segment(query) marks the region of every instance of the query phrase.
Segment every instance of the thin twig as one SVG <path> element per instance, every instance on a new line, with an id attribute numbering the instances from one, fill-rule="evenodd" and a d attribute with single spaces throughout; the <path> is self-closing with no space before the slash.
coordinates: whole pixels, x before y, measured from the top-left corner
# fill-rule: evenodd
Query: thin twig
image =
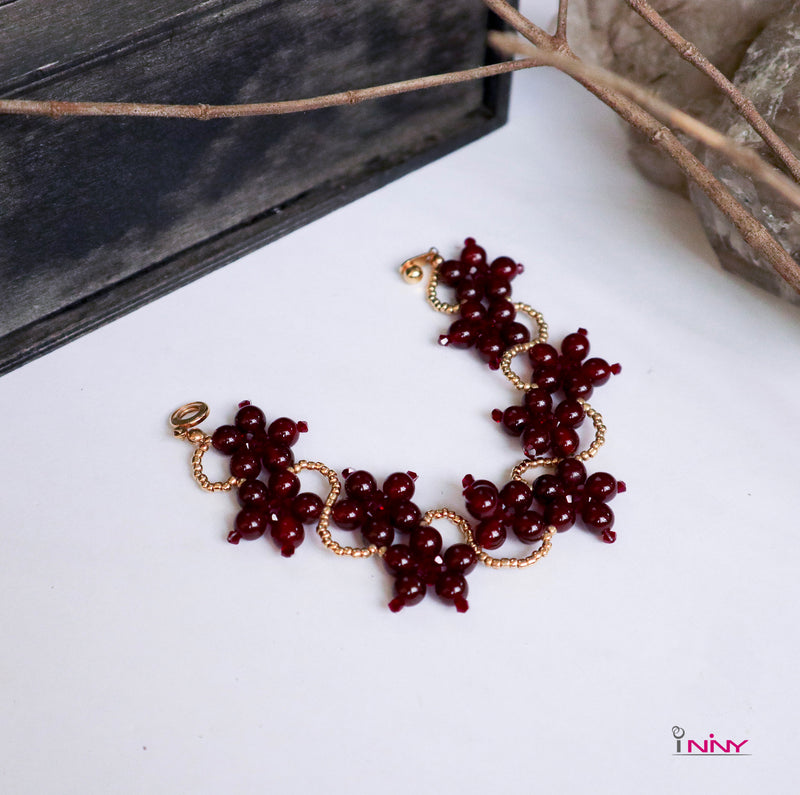
<path id="1" fill-rule="evenodd" d="M 706 75 L 730 100 L 742 116 L 760 136 L 791 173 L 796 181 L 800 183 L 800 161 L 789 147 L 771 127 L 748 98 L 698 50 L 696 46 L 682 36 L 645 0 L 625 0 L 627 4 L 661 35 L 680 55 L 684 59 Z"/>
<path id="2" fill-rule="evenodd" d="M 694 182 L 732 223 L 757 256 L 763 259 L 798 292 L 800 292 L 800 268 L 785 249 L 755 217 L 746 210 L 731 193 L 677 138 L 665 125 L 633 101 L 615 91 L 584 77 L 575 76 L 574 79 L 616 112 L 622 118 L 642 133 L 656 146 L 667 154 L 690 180 Z M 482 0 L 492 11 L 531 42 L 552 53 L 560 44 L 503 0 Z M 565 57 L 577 61 L 577 57 L 570 53 Z"/>
<path id="3" fill-rule="evenodd" d="M 539 65 L 538 59 L 523 59 L 484 66 L 466 70 L 412 79 L 404 81 L 299 100 L 231 105 L 191 105 L 124 102 L 79 102 L 0 99 L 0 114 L 45 115 L 55 118 L 66 116 L 126 116 L 193 119 L 202 121 L 214 119 L 267 115 L 279 115 L 357 103 L 388 96 L 494 76 Z"/>
<path id="4" fill-rule="evenodd" d="M 559 0 L 557 20 L 557 26 L 555 34 L 555 39 L 564 44 L 567 42 L 567 27 L 568 5 L 568 0 Z"/>
<path id="5" fill-rule="evenodd" d="M 654 93 L 631 81 L 601 67 L 590 65 L 573 57 L 556 52 L 548 52 L 520 39 L 514 34 L 495 32 L 490 33 L 490 44 L 505 56 L 516 54 L 538 60 L 540 64 L 552 66 L 574 78 L 584 80 L 613 90 L 631 99 L 666 123 L 681 130 L 691 137 L 720 152 L 741 169 L 768 185 L 794 205 L 800 209 L 800 186 L 767 163 L 752 150 L 737 143 L 725 135 L 666 102 Z"/>

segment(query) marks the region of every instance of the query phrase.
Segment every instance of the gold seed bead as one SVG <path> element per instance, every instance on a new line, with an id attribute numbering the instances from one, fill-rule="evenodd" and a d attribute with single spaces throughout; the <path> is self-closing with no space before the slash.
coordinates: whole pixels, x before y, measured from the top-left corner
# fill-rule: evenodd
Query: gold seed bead
<path id="1" fill-rule="evenodd" d="M 535 388 L 536 384 L 527 382 L 511 369 L 511 362 L 514 357 L 529 350 L 539 343 L 547 341 L 549 332 L 548 326 L 542 314 L 525 303 L 513 303 L 517 311 L 526 314 L 536 322 L 538 330 L 538 336 L 528 342 L 515 345 L 507 349 L 501 357 L 500 366 L 502 372 L 518 390 L 525 391 Z"/>
<path id="2" fill-rule="evenodd" d="M 201 488 L 208 491 L 229 491 L 234 487 L 238 487 L 243 480 L 232 476 L 225 481 L 221 482 L 212 482 L 204 473 L 202 465 L 202 461 L 203 455 L 207 452 L 211 445 L 211 437 L 199 432 L 200 436 L 196 434 L 197 428 L 187 434 L 185 438 L 197 446 L 191 460 L 192 476 Z"/>

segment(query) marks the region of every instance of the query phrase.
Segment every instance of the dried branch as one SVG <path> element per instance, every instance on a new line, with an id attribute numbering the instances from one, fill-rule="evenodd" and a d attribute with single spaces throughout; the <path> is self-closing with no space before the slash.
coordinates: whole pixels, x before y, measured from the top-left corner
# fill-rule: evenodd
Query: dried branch
<path id="1" fill-rule="evenodd" d="M 731 193 L 677 138 L 666 126 L 639 105 L 618 92 L 596 82 L 590 77 L 576 74 L 572 77 L 607 105 L 670 157 L 689 179 L 695 183 L 733 224 L 746 243 L 798 292 L 800 292 L 800 268 L 790 255 L 760 222 L 741 205 Z M 568 50 L 561 54 L 557 53 L 560 43 L 518 12 L 504 0 L 482 0 L 492 11 L 549 56 L 564 57 L 571 62 L 579 62 L 578 58 Z M 561 69 L 561 63 L 553 65 Z"/>
<path id="2" fill-rule="evenodd" d="M 559 0 L 557 19 L 557 26 L 554 38 L 566 45 L 567 37 L 567 26 L 568 4 L 568 0 Z"/>
<path id="3" fill-rule="evenodd" d="M 126 116 L 193 119 L 200 121 L 248 116 L 279 115 L 314 110 L 329 107 L 355 104 L 369 100 L 430 88 L 474 80 L 538 66 L 538 59 L 523 59 L 484 66 L 471 69 L 418 78 L 382 85 L 299 100 L 231 105 L 192 105 L 125 102 L 79 102 L 0 99 L 0 114 L 45 115 L 55 118 L 66 116 Z"/>
<path id="4" fill-rule="evenodd" d="M 645 0 L 624 0 L 627 4 L 660 34 L 680 55 L 684 59 L 706 75 L 729 99 L 743 117 L 784 164 L 796 181 L 800 183 L 800 161 L 760 114 L 753 103 L 699 51 L 696 46 L 682 36 Z"/>
<path id="5" fill-rule="evenodd" d="M 505 56 L 516 54 L 525 56 L 537 61 L 542 65 L 552 66 L 574 78 L 588 81 L 615 91 L 631 99 L 666 123 L 681 130 L 694 139 L 720 152 L 741 169 L 771 187 L 790 202 L 800 209 L 800 186 L 765 161 L 752 150 L 737 143 L 732 139 L 663 100 L 656 94 L 629 80 L 601 67 L 590 65 L 571 56 L 555 52 L 545 52 L 531 44 L 517 38 L 515 34 L 492 32 L 490 36 L 490 44 Z"/>

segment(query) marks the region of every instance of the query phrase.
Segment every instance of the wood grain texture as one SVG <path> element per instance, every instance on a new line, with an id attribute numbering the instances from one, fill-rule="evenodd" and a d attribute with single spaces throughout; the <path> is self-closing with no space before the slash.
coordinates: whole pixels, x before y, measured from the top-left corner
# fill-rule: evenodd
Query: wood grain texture
<path id="1" fill-rule="evenodd" d="M 4 285 L 0 326 L 0 372 L 5 371 L 258 246 L 497 126 L 505 119 L 508 79 L 454 86 L 294 116 L 202 122 L 149 119 L 79 119 L 5 118 L 0 123 L 0 284 Z M 136 100 L 223 103 L 300 98 L 486 63 L 486 16 L 481 3 L 459 0 L 445 4 L 391 0 L 191 3 L 171 0 L 153 4 L 143 13 L 140 2 L 115 3 L 114 13 L 90 0 L 55 5 L 37 0 L 18 0 L 0 7 L 0 28 L 8 38 L 8 14 L 15 13 L 33 31 L 44 25 L 64 25 L 64 38 L 32 36 L 43 49 L 37 58 L 15 39 L 16 55 L 4 61 L 2 95 L 32 98 Z M 80 17 L 100 8 L 90 27 Z"/>

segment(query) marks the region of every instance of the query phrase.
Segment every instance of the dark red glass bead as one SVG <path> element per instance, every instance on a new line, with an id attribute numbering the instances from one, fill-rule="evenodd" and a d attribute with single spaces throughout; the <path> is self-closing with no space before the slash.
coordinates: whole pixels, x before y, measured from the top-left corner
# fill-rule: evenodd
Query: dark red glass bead
<path id="1" fill-rule="evenodd" d="M 384 556 L 384 563 L 390 572 L 397 574 L 408 572 L 412 572 L 416 570 L 417 562 L 413 556 L 410 547 L 405 544 L 395 544 L 388 547 Z"/>
<path id="2" fill-rule="evenodd" d="M 580 441 L 578 434 L 573 428 L 559 426 L 554 429 L 552 433 L 552 448 L 555 454 L 560 457 L 571 456 L 577 451 Z"/>
<path id="3" fill-rule="evenodd" d="M 515 519 L 512 526 L 513 531 L 518 538 L 525 543 L 534 543 L 542 539 L 547 526 L 543 516 L 539 512 L 531 510 L 524 513 Z"/>
<path id="4" fill-rule="evenodd" d="M 500 335 L 499 331 L 493 329 L 484 332 L 478 336 L 476 343 L 476 348 L 481 358 L 491 365 L 498 365 L 501 357 L 506 347 Z"/>
<path id="5" fill-rule="evenodd" d="M 472 516 L 479 519 L 485 519 L 493 515 L 498 505 L 499 500 L 498 493 L 495 487 L 482 484 L 478 485 L 473 484 L 468 490 L 465 496 L 467 509 Z"/>
<path id="6" fill-rule="evenodd" d="M 241 506 L 262 511 L 266 511 L 270 499 L 268 490 L 266 484 L 256 478 L 252 478 L 244 481 L 239 487 L 237 493 L 237 499 Z"/>
<path id="7" fill-rule="evenodd" d="M 413 479 L 407 473 L 397 472 L 388 476 L 385 480 L 383 486 L 383 490 L 389 500 L 411 499 L 414 495 L 415 487 Z"/>
<path id="8" fill-rule="evenodd" d="M 510 280 L 518 274 L 517 265 L 510 257 L 502 256 L 497 258 L 491 263 L 490 272 L 492 275 L 501 277 Z"/>
<path id="9" fill-rule="evenodd" d="M 549 451 L 551 444 L 551 434 L 549 428 L 538 425 L 530 425 L 524 429 L 521 439 L 523 452 L 529 458 L 535 458 L 545 454 Z"/>
<path id="10" fill-rule="evenodd" d="M 486 479 L 474 479 L 471 475 L 467 475 L 462 481 L 464 495 L 468 496 L 471 490 L 478 487 L 485 487 L 491 490 L 496 494 L 498 494 L 498 489 L 494 483 Z"/>
<path id="11" fill-rule="evenodd" d="M 459 313 L 462 319 L 475 323 L 478 323 L 486 318 L 486 310 L 482 303 L 478 300 L 469 300 L 461 302 L 459 309 Z"/>
<path id="12" fill-rule="evenodd" d="M 479 326 L 474 322 L 462 319 L 458 319 L 451 324 L 447 335 L 448 344 L 457 349 L 467 349 L 471 347 L 476 343 L 479 333 Z"/>
<path id="13" fill-rule="evenodd" d="M 575 373 L 568 375 L 563 378 L 563 392 L 570 398 L 580 398 L 587 400 L 591 397 L 593 390 L 592 382 L 588 378 L 581 370 Z"/>
<path id="14" fill-rule="evenodd" d="M 604 530 L 601 535 L 602 539 L 605 543 L 613 543 L 616 541 L 617 535 L 616 531 L 612 530 Z"/>
<path id="15" fill-rule="evenodd" d="M 281 500 L 293 499 L 300 492 L 300 480 L 294 473 L 283 470 L 271 473 L 269 477 L 268 484 L 270 492 L 273 496 Z"/>
<path id="16" fill-rule="evenodd" d="M 558 532 L 563 532 L 569 529 L 574 525 L 575 519 L 575 512 L 574 507 L 565 496 L 556 496 L 545 506 L 545 520 L 547 524 L 555 526 Z"/>
<path id="17" fill-rule="evenodd" d="M 346 476 L 344 487 L 346 492 L 349 497 L 363 501 L 368 500 L 377 493 L 377 484 L 375 479 L 369 472 L 362 470 L 358 470 L 352 472 Z"/>
<path id="18" fill-rule="evenodd" d="M 243 440 L 243 435 L 236 427 L 229 425 L 223 425 L 216 429 L 212 436 L 211 445 L 219 452 L 229 455 L 234 453 Z"/>
<path id="19" fill-rule="evenodd" d="M 444 564 L 439 557 L 429 557 L 418 564 L 416 571 L 417 575 L 421 578 L 426 585 L 434 585 L 441 576 L 445 573 L 446 569 Z"/>
<path id="20" fill-rule="evenodd" d="M 317 494 L 310 492 L 301 492 L 292 500 L 292 513 L 302 523 L 307 524 L 318 521 L 321 515 L 324 505 L 323 500 Z"/>
<path id="21" fill-rule="evenodd" d="M 587 476 L 586 469 L 582 461 L 574 458 L 565 458 L 556 466 L 556 474 L 568 493 L 574 493 L 585 481 Z"/>
<path id="22" fill-rule="evenodd" d="M 627 486 L 625 482 L 626 481 L 618 480 L 617 483 L 617 492 L 618 494 L 623 493 L 627 491 Z"/>
<path id="23" fill-rule="evenodd" d="M 445 567 L 449 571 L 463 574 L 467 574 L 473 570 L 477 564 L 477 556 L 474 550 L 467 544 L 459 543 L 461 544 L 455 544 L 448 548 L 444 554 L 443 559 Z"/>
<path id="24" fill-rule="evenodd" d="M 611 375 L 611 367 L 603 358 L 590 358 L 585 361 L 582 366 L 582 370 L 584 374 L 592 383 L 595 386 L 603 385 L 608 381 Z"/>
<path id="25" fill-rule="evenodd" d="M 486 252 L 482 247 L 478 246 L 474 238 L 470 238 L 465 239 L 465 244 L 461 254 L 461 260 L 465 263 L 479 267 L 486 264 Z"/>
<path id="26" fill-rule="evenodd" d="M 261 470 L 261 463 L 258 456 L 252 453 L 246 452 L 233 453 L 230 462 L 230 470 L 232 475 L 237 478 L 244 478 L 248 479 L 257 477 Z"/>
<path id="27" fill-rule="evenodd" d="M 234 531 L 242 538 L 248 540 L 253 540 L 258 538 L 266 531 L 268 524 L 268 520 L 265 514 L 257 510 L 246 508 L 239 512 L 235 518 L 234 523 Z"/>
<path id="28" fill-rule="evenodd" d="M 485 293 L 488 299 L 493 299 L 506 298 L 511 295 L 512 289 L 509 280 L 505 278 L 496 276 L 490 276 L 486 282 Z"/>
<path id="29" fill-rule="evenodd" d="M 584 491 L 586 498 L 603 502 L 613 499 L 617 492 L 617 482 L 613 476 L 605 472 L 598 472 L 589 476 L 585 482 Z"/>
<path id="30" fill-rule="evenodd" d="M 424 598 L 427 588 L 426 584 L 422 580 L 417 574 L 405 573 L 397 577 L 394 588 L 396 596 L 389 604 L 389 607 L 392 612 L 397 612 L 406 606 L 411 606 L 417 604 Z"/>
<path id="31" fill-rule="evenodd" d="M 244 432 L 254 432 L 258 430 L 262 430 L 266 424 L 266 418 L 263 412 L 255 406 L 248 404 L 239 409 L 235 417 L 235 424 L 238 429 Z"/>
<path id="32" fill-rule="evenodd" d="M 282 556 L 286 557 L 290 557 L 294 554 L 295 550 L 303 541 L 305 536 L 305 532 L 303 526 L 300 521 L 291 515 L 288 514 L 280 517 L 278 521 L 274 523 L 271 529 L 271 534 L 274 540 L 280 549 Z"/>
<path id="33" fill-rule="evenodd" d="M 559 358 L 558 352 L 551 344 L 542 342 L 533 346 L 528 353 L 531 364 L 535 369 L 542 366 L 557 365 Z"/>
<path id="34" fill-rule="evenodd" d="M 591 499 L 588 499 L 584 501 L 581 513 L 582 518 L 585 524 L 592 528 L 601 531 L 613 529 L 615 519 L 613 511 L 606 503 Z"/>
<path id="35" fill-rule="evenodd" d="M 612 365 L 611 364 L 610 368 L 613 375 L 619 375 L 621 372 L 622 368 L 620 364 L 616 363 Z"/>
<path id="36" fill-rule="evenodd" d="M 467 276 L 469 269 L 465 264 L 458 260 L 447 260 L 438 267 L 438 276 L 441 283 L 448 286 L 454 287 L 463 279 Z"/>
<path id="37" fill-rule="evenodd" d="M 501 331 L 502 338 L 508 347 L 519 344 L 525 343 L 530 341 L 530 331 L 525 325 L 519 322 L 513 321 L 502 326 Z"/>
<path id="38" fill-rule="evenodd" d="M 573 333 L 567 335 L 562 342 L 561 347 L 561 352 L 566 358 L 578 361 L 582 361 L 588 354 L 590 347 L 588 338 L 582 333 Z"/>
<path id="39" fill-rule="evenodd" d="M 499 493 L 500 501 L 501 505 L 508 507 L 513 514 L 521 514 L 529 509 L 533 499 L 533 493 L 531 488 L 527 483 L 515 480 L 511 480 L 503 486 Z"/>
<path id="40" fill-rule="evenodd" d="M 264 466 L 268 471 L 273 472 L 283 470 L 294 464 L 295 460 L 294 455 L 290 448 L 284 445 L 268 443 L 262 455 L 262 462 Z"/>
<path id="41" fill-rule="evenodd" d="M 505 541 L 507 536 L 506 525 L 504 519 L 492 518 L 481 521 L 474 530 L 475 539 L 477 544 L 485 549 L 489 549 L 493 550 L 499 548 Z"/>
<path id="42" fill-rule="evenodd" d="M 439 577 L 436 581 L 435 588 L 436 592 L 442 599 L 453 603 L 459 612 L 465 612 L 468 608 L 468 603 L 466 598 L 468 594 L 468 584 L 463 575 L 451 572 L 446 572 Z"/>
<path id="43" fill-rule="evenodd" d="M 390 502 L 382 490 L 377 490 L 365 501 L 363 501 L 367 515 L 377 517 L 384 517 L 388 515 L 387 513 Z"/>
<path id="44" fill-rule="evenodd" d="M 559 403 L 555 409 L 554 414 L 557 421 L 562 425 L 572 428 L 577 428 L 583 423 L 585 416 L 585 409 L 579 401 L 569 398 Z"/>
<path id="45" fill-rule="evenodd" d="M 419 523 L 421 516 L 420 510 L 416 504 L 409 500 L 399 500 L 393 502 L 390 509 L 391 518 L 393 523 L 396 528 L 403 532 L 407 532 L 413 529 Z"/>
<path id="46" fill-rule="evenodd" d="M 539 387 L 535 387 L 524 392 L 523 402 L 528 411 L 534 415 L 541 415 L 549 413 L 552 409 L 553 401 L 551 393 L 546 390 Z"/>
<path id="47" fill-rule="evenodd" d="M 558 497 L 562 497 L 566 495 L 566 489 L 557 476 L 548 474 L 540 475 L 533 483 L 532 488 L 534 498 L 539 502 L 543 504 L 549 503 Z"/>
<path id="48" fill-rule="evenodd" d="M 466 278 L 459 282 L 455 292 L 457 300 L 461 303 L 465 301 L 480 300 L 483 295 L 483 283 L 480 279 Z"/>
<path id="49" fill-rule="evenodd" d="M 239 447 L 239 452 L 249 452 L 261 457 L 269 444 L 266 434 L 263 430 L 259 430 L 253 433 L 249 432 L 243 435 L 243 439 Z"/>
<path id="50" fill-rule="evenodd" d="M 487 316 L 488 320 L 500 327 L 514 320 L 516 313 L 516 309 L 513 303 L 509 299 L 502 298 L 491 301 L 488 307 Z"/>
<path id="51" fill-rule="evenodd" d="M 296 423 L 288 417 L 282 417 L 273 421 L 269 426 L 267 433 L 269 440 L 272 444 L 280 444 L 291 447 L 297 440 L 299 436 L 299 431 Z"/>
<path id="52" fill-rule="evenodd" d="M 342 529 L 347 530 L 355 530 L 361 527 L 365 519 L 365 511 L 363 506 L 360 502 L 347 498 L 337 500 L 332 509 L 331 515 L 336 525 Z"/>
<path id="53" fill-rule="evenodd" d="M 556 392 L 561 387 L 561 375 L 559 369 L 554 366 L 542 366 L 534 369 L 533 381 L 541 388 L 550 393 Z"/>
<path id="54" fill-rule="evenodd" d="M 420 525 L 411 531 L 409 538 L 409 546 L 414 557 L 418 560 L 423 560 L 427 558 L 436 557 L 441 551 L 443 542 L 441 534 L 435 528 L 425 525 Z"/>
<path id="55" fill-rule="evenodd" d="M 368 544 L 374 545 L 379 548 L 384 547 L 388 547 L 393 543 L 395 534 L 394 530 L 388 520 L 384 518 L 371 517 L 367 518 L 362 528 L 362 534 L 365 541 Z"/>
<path id="56" fill-rule="evenodd" d="M 513 405 L 507 408 L 501 415 L 502 424 L 504 429 L 509 435 L 516 436 L 520 436 L 530 419 L 528 411 L 523 406 Z"/>

